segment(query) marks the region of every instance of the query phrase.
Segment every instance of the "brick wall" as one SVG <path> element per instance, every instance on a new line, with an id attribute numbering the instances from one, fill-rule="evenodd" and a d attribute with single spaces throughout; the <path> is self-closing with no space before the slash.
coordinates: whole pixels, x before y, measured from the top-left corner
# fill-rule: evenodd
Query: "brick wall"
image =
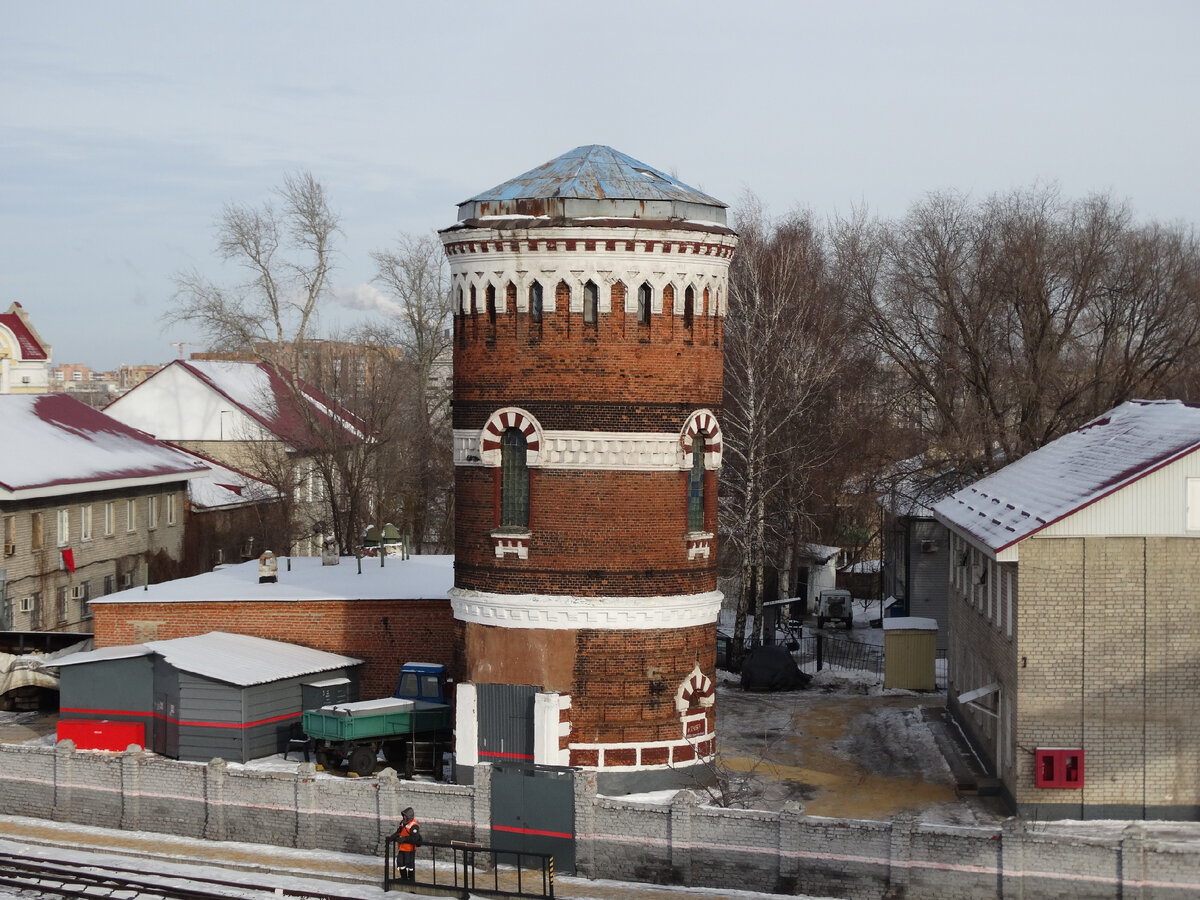
<path id="1" fill-rule="evenodd" d="M 164 603 L 122 602 L 118 599 L 95 607 L 95 644 L 101 647 L 175 638 L 222 631 L 299 644 L 315 649 L 363 659 L 361 687 L 363 699 L 390 696 L 395 689 L 401 666 L 411 660 L 442 663 L 455 678 L 461 677 L 461 624 L 454 620 L 449 600 L 383 600 L 266 602 L 178 602 Z"/>
<path id="2" fill-rule="evenodd" d="M 688 559 L 685 536 L 687 532 L 687 472 L 631 472 L 530 469 L 530 546 L 528 559 L 496 558 L 489 533 L 498 525 L 495 482 L 499 469 L 459 466 L 456 472 L 455 534 L 457 587 L 506 593 L 534 592 L 596 596 L 648 596 L 699 593 L 715 589 L 716 557 Z M 707 518 L 715 532 L 716 510 L 715 472 L 706 484 Z"/>

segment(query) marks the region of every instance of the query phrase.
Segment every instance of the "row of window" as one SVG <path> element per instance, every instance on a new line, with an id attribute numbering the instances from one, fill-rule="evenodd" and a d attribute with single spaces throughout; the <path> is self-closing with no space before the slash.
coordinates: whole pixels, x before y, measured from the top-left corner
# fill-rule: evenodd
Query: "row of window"
<path id="1" fill-rule="evenodd" d="M 56 587 L 54 607 L 51 611 L 52 621 L 42 622 L 42 595 L 39 590 L 14 602 L 18 612 L 29 615 L 32 624 L 46 627 L 71 623 L 71 604 L 78 604 L 80 620 L 92 617 L 90 602 L 93 595 L 92 581 L 85 580 L 73 585 Z M 133 575 L 123 576 L 119 586 L 115 574 L 103 576 L 101 597 L 133 586 Z M 13 628 L 13 600 L 5 601 L 3 620 L 6 628 Z"/>
<path id="2" fill-rule="evenodd" d="M 595 326 L 598 320 L 599 306 L 599 289 L 594 281 L 590 280 L 583 285 L 583 321 L 585 325 Z M 651 322 L 653 287 L 645 281 L 637 290 L 637 320 L 639 325 L 648 328 Z M 528 289 L 528 315 L 531 322 L 539 324 L 543 321 L 544 301 L 544 290 L 540 282 L 533 280 Z M 691 285 L 684 290 L 683 325 L 685 329 L 693 328 L 697 294 Z M 469 307 L 463 288 L 459 287 L 457 293 L 458 311 L 461 316 L 476 308 L 476 289 L 472 284 L 469 288 Z M 495 285 L 489 284 L 485 291 L 485 304 L 489 322 L 495 324 L 498 311 Z M 559 283 L 558 292 L 569 299 L 570 289 L 565 281 Z M 515 296 L 515 286 L 509 281 L 509 292 Z"/>
<path id="3" fill-rule="evenodd" d="M 1001 566 L 963 541 L 951 536 L 951 581 L 964 601 L 982 615 L 999 630 L 1003 630 L 1010 639 L 1014 630 L 1015 574 L 1011 567 Z"/>
<path id="4" fill-rule="evenodd" d="M 502 434 L 500 444 L 501 459 L 500 464 L 500 530 L 525 531 L 529 526 L 529 473 L 527 461 L 528 439 L 521 429 L 509 426 Z M 699 434 L 692 438 L 690 468 L 687 483 L 687 516 L 689 532 L 704 532 L 704 464 L 705 438 Z"/>
<path id="5" fill-rule="evenodd" d="M 167 493 L 160 510 L 160 496 L 153 495 L 146 498 L 146 520 L 148 529 L 158 528 L 160 515 L 165 515 L 165 524 L 172 527 L 178 523 L 177 494 Z M 75 533 L 80 541 L 89 541 L 93 539 L 94 525 L 94 504 L 86 504 L 78 507 Z M 58 548 L 70 545 L 72 533 L 72 508 L 64 507 L 56 511 L 56 541 Z M 34 550 L 44 549 L 44 513 L 40 511 L 30 512 L 30 548 Z M 113 536 L 117 528 L 118 501 L 107 501 L 102 506 L 103 536 Z M 3 522 L 5 556 L 16 553 L 16 516 L 5 516 Z M 136 531 L 138 519 L 136 499 L 126 499 L 125 504 L 125 532 L 130 533 Z"/>

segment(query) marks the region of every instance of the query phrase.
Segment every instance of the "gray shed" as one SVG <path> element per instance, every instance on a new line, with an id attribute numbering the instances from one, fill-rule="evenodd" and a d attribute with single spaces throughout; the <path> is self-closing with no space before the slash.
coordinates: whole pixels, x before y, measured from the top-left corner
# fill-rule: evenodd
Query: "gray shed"
<path id="1" fill-rule="evenodd" d="M 299 722 L 305 703 L 337 686 L 340 700 L 357 700 L 358 670 L 361 660 L 286 643 L 230 633 L 212 632 L 202 635 L 78 653 L 55 661 L 60 670 L 60 716 L 64 719 L 101 719 L 145 724 L 147 748 L 175 759 L 206 762 L 216 757 L 237 763 L 285 751 L 294 724 Z"/>

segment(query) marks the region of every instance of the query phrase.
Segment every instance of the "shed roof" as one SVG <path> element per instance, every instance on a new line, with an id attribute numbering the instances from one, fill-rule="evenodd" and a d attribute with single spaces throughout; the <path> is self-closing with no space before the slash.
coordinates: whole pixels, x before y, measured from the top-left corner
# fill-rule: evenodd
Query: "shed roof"
<path id="1" fill-rule="evenodd" d="M 182 452 L 79 401 L 65 393 L 34 395 L 0 395 L 0 416 L 5 440 L 0 441 L 0 499 L 16 499 L 23 496 L 52 496 L 75 492 L 90 487 L 116 487 L 115 482 L 149 484 L 188 479 L 204 474 L 209 468 L 199 459 Z"/>
<path id="2" fill-rule="evenodd" d="M 947 526 L 959 530 L 994 552 L 1001 551 L 1126 486 L 1200 448 L 1200 410 L 1175 400 L 1153 401 L 1131 400 L 939 502 L 934 509 L 935 516 Z"/>
<path id="3" fill-rule="evenodd" d="M 251 636 L 221 632 L 211 632 L 202 635 L 82 652 L 57 660 L 55 664 L 60 667 L 107 660 L 157 654 L 167 663 L 178 670 L 238 686 L 247 686 L 323 672 L 360 664 L 362 660 L 296 645 Z"/>

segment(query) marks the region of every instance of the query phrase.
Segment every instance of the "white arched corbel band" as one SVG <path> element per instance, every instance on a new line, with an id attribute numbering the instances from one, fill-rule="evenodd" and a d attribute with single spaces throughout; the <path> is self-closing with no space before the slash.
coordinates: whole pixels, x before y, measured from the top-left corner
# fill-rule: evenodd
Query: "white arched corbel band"
<path id="1" fill-rule="evenodd" d="M 705 469 L 716 469 L 720 467 L 722 459 L 722 437 L 720 428 L 715 415 L 710 410 L 702 409 L 692 413 L 685 423 L 680 435 L 680 467 L 690 469 L 692 442 L 697 435 L 703 437 L 705 442 L 704 465 Z"/>
<path id="2" fill-rule="evenodd" d="M 527 465 L 537 465 L 543 440 L 541 426 L 529 412 L 515 407 L 507 407 L 496 411 L 491 415 L 480 432 L 481 463 L 485 466 L 499 466 L 501 462 L 501 437 L 508 428 L 515 427 L 523 433 L 527 440 Z"/>

